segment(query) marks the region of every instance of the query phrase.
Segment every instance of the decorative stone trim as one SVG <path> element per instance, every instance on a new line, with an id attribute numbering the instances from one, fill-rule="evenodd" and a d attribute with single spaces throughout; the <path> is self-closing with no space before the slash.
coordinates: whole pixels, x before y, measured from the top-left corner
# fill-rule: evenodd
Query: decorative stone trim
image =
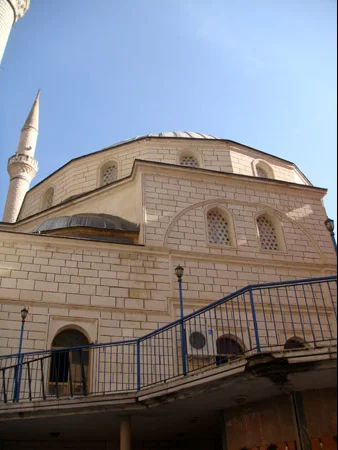
<path id="1" fill-rule="evenodd" d="M 22 17 L 26 13 L 30 6 L 30 0 L 8 0 L 15 12 L 15 21 L 16 21 Z"/>
<path id="2" fill-rule="evenodd" d="M 38 168 L 38 161 L 34 158 L 30 156 L 22 154 L 16 154 L 14 155 L 8 159 L 8 165 L 16 163 L 25 163 L 31 165 L 37 172 Z"/>

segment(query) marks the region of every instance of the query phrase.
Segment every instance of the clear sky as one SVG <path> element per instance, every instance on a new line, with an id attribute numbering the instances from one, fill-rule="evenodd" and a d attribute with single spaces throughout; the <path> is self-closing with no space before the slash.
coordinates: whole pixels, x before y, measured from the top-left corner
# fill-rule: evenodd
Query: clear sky
<path id="1" fill-rule="evenodd" d="M 15 26 L 11 34 L 0 70 L 0 193 L 0 209 L 2 214 L 8 183 L 6 170 L 7 158 L 15 153 L 21 129 L 38 89 L 41 88 L 40 131 L 36 154 L 40 168 L 32 186 L 72 158 L 101 149 L 121 140 L 138 135 L 166 131 L 197 131 L 236 141 L 295 162 L 314 185 L 330 189 L 325 201 L 328 215 L 336 221 L 337 111 L 336 1 L 331 0 L 32 0 L 30 10 Z"/>

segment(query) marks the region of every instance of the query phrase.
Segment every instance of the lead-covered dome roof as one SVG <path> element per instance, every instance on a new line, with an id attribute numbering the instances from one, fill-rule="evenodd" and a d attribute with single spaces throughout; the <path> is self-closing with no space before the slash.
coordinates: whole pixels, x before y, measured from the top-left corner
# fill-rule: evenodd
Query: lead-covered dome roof
<path id="1" fill-rule="evenodd" d="M 124 140 L 117 143 L 112 146 L 113 147 L 120 145 L 124 143 L 130 142 L 141 139 L 148 138 L 170 138 L 193 139 L 217 140 L 222 139 L 217 137 L 210 134 L 201 133 L 197 132 L 179 131 L 167 131 L 169 132 L 151 133 L 149 134 L 136 136 L 129 139 Z"/>
<path id="2" fill-rule="evenodd" d="M 85 227 L 123 232 L 130 232 L 134 233 L 139 231 L 139 226 L 120 217 L 106 214 L 96 213 L 82 213 L 70 216 L 54 217 L 48 219 L 34 229 L 32 233 L 42 233 L 54 230 L 75 227 Z"/>

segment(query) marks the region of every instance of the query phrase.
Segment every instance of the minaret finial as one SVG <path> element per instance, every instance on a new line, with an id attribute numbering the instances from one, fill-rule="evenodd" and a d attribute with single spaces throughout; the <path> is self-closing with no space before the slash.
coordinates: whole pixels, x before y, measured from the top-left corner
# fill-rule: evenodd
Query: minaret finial
<path id="1" fill-rule="evenodd" d="M 7 169 L 10 176 L 10 182 L 3 219 L 3 221 L 12 223 L 16 221 L 20 211 L 25 195 L 29 188 L 31 180 L 34 178 L 38 169 L 38 163 L 34 157 L 38 134 L 39 122 L 39 105 L 40 89 L 37 94 L 34 102 L 22 129 L 18 148 L 16 154 L 9 159 Z"/>
<path id="2" fill-rule="evenodd" d="M 23 130 L 30 127 L 35 128 L 37 132 L 38 131 L 39 123 L 39 107 L 40 89 L 39 89 L 35 98 L 35 100 L 29 113 L 22 129 Z"/>

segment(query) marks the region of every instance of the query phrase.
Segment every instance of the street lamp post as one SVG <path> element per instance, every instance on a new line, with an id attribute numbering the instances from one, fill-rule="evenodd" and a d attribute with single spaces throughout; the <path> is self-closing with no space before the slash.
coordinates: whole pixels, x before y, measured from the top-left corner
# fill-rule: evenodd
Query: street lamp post
<path id="1" fill-rule="evenodd" d="M 13 402 L 17 402 L 19 401 L 20 393 L 20 387 L 21 381 L 23 360 L 22 351 L 23 336 L 24 330 L 25 321 L 28 314 L 28 310 L 25 306 L 21 311 L 21 318 L 22 320 L 21 325 L 20 336 L 18 352 L 18 362 L 15 371 L 15 386 Z"/>
<path id="2" fill-rule="evenodd" d="M 334 227 L 334 221 L 331 219 L 327 218 L 325 222 L 324 223 L 331 236 L 331 237 L 336 254 L 337 254 L 337 246 L 335 238 Z"/>
<path id="3" fill-rule="evenodd" d="M 179 288 L 180 310 L 181 333 L 181 340 L 182 356 L 182 360 L 183 376 L 187 375 L 186 344 L 186 335 L 184 323 L 184 311 L 183 304 L 182 283 L 182 279 L 184 271 L 184 269 L 182 266 L 178 265 L 175 269 L 175 273 L 177 277 L 178 281 Z"/>

